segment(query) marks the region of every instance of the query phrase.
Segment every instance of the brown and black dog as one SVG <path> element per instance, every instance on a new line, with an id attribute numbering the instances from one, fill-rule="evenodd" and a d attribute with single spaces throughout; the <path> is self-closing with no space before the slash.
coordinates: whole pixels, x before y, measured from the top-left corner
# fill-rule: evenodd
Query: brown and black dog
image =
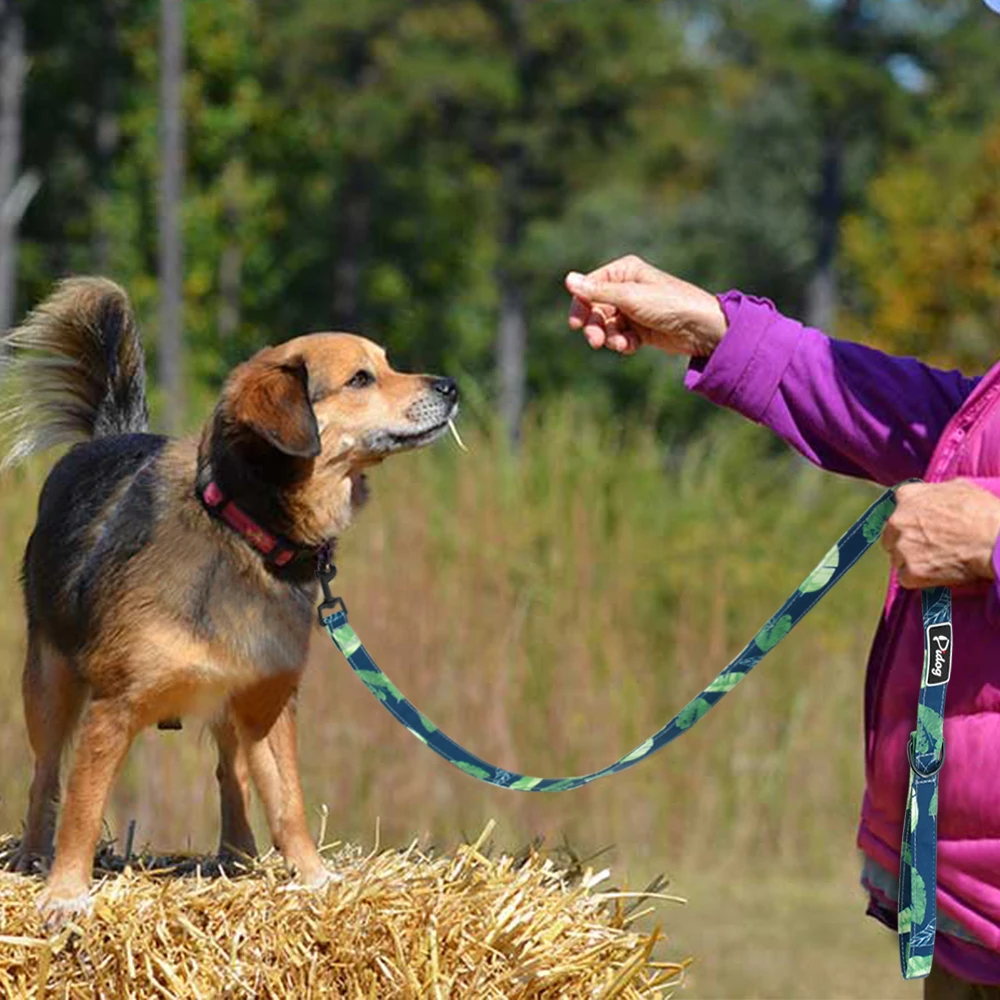
<path id="1" fill-rule="evenodd" d="M 343 532 L 366 493 L 365 470 L 389 455 L 429 443 L 445 432 L 457 409 L 457 388 L 451 379 L 396 373 L 377 344 L 347 333 L 313 333 L 261 351 L 231 372 L 200 438 L 174 440 L 148 433 L 143 351 L 128 298 L 121 288 L 103 278 L 68 279 L 5 339 L 4 416 L 14 431 L 5 465 L 54 444 L 77 441 L 53 468 L 44 486 L 22 569 L 29 641 L 22 686 L 26 719 L 35 765 L 19 867 L 52 854 L 60 792 L 60 760 L 74 731 L 78 737 L 66 789 L 53 862 L 39 905 L 50 926 L 86 909 L 94 852 L 110 788 L 134 737 L 142 728 L 191 714 L 206 716 L 217 744 L 221 818 L 220 850 L 256 853 L 247 813 L 249 775 L 261 796 L 273 841 L 302 883 L 320 885 L 328 874 L 307 829 L 297 765 L 294 701 L 317 612 L 316 554 Z"/>

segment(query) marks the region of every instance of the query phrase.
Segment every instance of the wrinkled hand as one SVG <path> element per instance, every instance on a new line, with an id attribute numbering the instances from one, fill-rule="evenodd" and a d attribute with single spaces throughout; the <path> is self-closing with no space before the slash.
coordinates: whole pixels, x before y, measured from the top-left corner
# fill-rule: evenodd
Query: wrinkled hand
<path id="1" fill-rule="evenodd" d="M 883 532 L 882 542 L 904 588 L 917 589 L 935 586 L 958 586 L 996 577 L 992 565 L 992 555 L 1000 530 L 1000 500 L 989 492 L 962 479 L 938 484 L 909 484 L 900 488 L 897 495 L 898 503 Z"/>
<path id="2" fill-rule="evenodd" d="M 570 327 L 582 331 L 593 349 L 604 348 L 630 355 L 643 345 L 656 347 L 669 353 L 702 356 L 710 355 L 726 332 L 727 322 L 718 300 L 706 291 L 657 269 L 636 256 L 627 256 L 606 264 L 587 275 L 571 272 L 566 279 L 566 287 L 573 296 L 569 317 Z"/>

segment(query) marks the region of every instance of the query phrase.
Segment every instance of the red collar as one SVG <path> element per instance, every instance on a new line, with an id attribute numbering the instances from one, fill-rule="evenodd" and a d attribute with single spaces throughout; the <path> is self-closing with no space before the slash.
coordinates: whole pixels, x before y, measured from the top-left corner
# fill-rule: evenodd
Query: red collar
<path id="1" fill-rule="evenodd" d="M 223 521 L 263 555 L 266 561 L 278 567 L 284 567 L 300 554 L 318 555 L 323 549 L 310 546 L 300 546 L 283 537 L 265 529 L 225 496 L 220 487 L 212 480 L 203 488 L 197 488 L 198 495 L 210 513 Z"/>

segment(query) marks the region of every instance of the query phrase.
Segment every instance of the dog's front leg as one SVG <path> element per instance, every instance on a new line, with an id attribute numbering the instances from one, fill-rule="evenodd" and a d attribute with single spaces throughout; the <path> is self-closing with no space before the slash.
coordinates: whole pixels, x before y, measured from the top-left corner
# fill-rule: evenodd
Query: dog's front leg
<path id="1" fill-rule="evenodd" d="M 94 699 L 88 706 L 83 716 L 57 837 L 55 857 L 52 869 L 38 903 L 47 927 L 54 928 L 89 908 L 88 895 L 96 845 L 99 838 L 103 813 L 111 787 L 134 735 L 131 712 L 121 699 Z"/>
<path id="2" fill-rule="evenodd" d="M 321 885 L 329 879 L 329 874 L 308 831 L 298 769 L 294 712 L 294 697 L 299 678 L 297 674 L 270 679 L 234 699 L 231 707 L 253 780 L 264 806 L 273 842 L 302 882 L 311 886 Z"/>
<path id="3" fill-rule="evenodd" d="M 257 852 L 254 836 L 249 821 L 249 777 L 247 761 L 236 730 L 228 711 L 212 724 L 212 730 L 218 749 L 218 763 L 216 773 L 220 798 L 220 839 L 219 854 L 223 857 L 238 855 L 256 856 Z"/>

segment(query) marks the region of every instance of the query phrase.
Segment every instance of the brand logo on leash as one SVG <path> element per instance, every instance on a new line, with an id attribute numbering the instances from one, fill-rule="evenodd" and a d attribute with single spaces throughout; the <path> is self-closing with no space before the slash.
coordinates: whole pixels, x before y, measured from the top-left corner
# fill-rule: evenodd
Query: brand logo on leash
<path id="1" fill-rule="evenodd" d="M 952 652 L 952 627 L 950 623 L 932 625 L 927 628 L 927 646 L 928 652 L 927 681 L 928 687 L 949 682 L 950 675 Z"/>

